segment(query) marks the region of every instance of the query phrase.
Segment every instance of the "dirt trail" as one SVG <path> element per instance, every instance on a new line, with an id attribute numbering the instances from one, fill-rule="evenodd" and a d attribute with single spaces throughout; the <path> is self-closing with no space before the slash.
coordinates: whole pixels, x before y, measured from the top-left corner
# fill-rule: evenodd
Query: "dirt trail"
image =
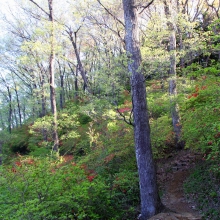
<path id="1" fill-rule="evenodd" d="M 164 193 L 162 200 L 163 203 L 169 211 L 161 213 L 149 219 L 151 220 L 201 220 L 202 218 L 200 214 L 196 209 L 195 204 L 188 202 L 184 196 L 183 187 L 183 183 L 189 175 L 192 168 L 195 164 L 196 160 L 198 160 L 201 156 L 192 152 L 183 150 L 176 155 L 169 159 L 165 161 L 159 161 L 157 170 L 159 183 L 164 185 L 163 189 Z"/>

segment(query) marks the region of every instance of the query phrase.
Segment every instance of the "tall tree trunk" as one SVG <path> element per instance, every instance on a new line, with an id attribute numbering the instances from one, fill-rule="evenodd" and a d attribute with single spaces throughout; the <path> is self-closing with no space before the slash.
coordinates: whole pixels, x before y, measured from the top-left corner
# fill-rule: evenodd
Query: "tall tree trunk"
<path id="1" fill-rule="evenodd" d="M 178 27 L 179 41 L 179 46 L 180 54 L 183 50 L 183 35 L 180 29 Z M 181 72 L 182 70 L 185 66 L 185 61 L 183 56 L 181 56 L 180 58 L 180 62 Z"/>
<path id="2" fill-rule="evenodd" d="M 44 89 L 45 83 L 45 75 L 40 67 L 40 65 L 37 66 L 39 66 L 40 74 L 39 72 L 40 77 L 41 97 L 41 113 L 40 117 L 44 117 L 46 114 L 46 103 L 45 88 Z M 48 136 L 47 131 L 47 129 L 43 128 L 42 130 L 42 134 L 44 141 L 47 141 Z"/>
<path id="3" fill-rule="evenodd" d="M 65 92 L 64 85 L 64 81 L 65 67 L 64 67 L 62 71 L 61 64 L 59 61 L 59 59 L 57 62 L 59 67 L 60 79 L 60 92 L 59 97 L 60 95 L 60 101 L 59 99 L 60 103 L 60 109 L 63 109 L 65 101 Z"/>
<path id="4" fill-rule="evenodd" d="M 66 80 L 66 93 L 65 91 L 68 100 L 71 100 L 72 96 L 71 91 L 72 91 L 69 80 L 69 76 L 67 74 L 66 78 L 65 82 Z"/>
<path id="5" fill-rule="evenodd" d="M 14 115 L 14 120 L 13 120 L 15 123 L 15 127 L 18 128 L 18 120 L 16 112 L 16 108 L 13 109 Z"/>
<path id="6" fill-rule="evenodd" d="M 55 82 L 54 63 L 55 58 L 54 45 L 54 27 L 53 8 L 53 0 L 48 0 L 48 3 L 49 13 L 47 12 L 41 7 L 33 0 L 29 0 L 34 4 L 49 17 L 50 25 L 51 23 L 50 38 L 50 48 L 49 67 L 49 75 L 50 89 L 50 93 L 51 109 L 53 116 L 53 124 L 52 122 L 53 128 L 53 138 L 54 144 L 52 150 L 56 152 L 58 152 L 59 142 L 57 130 L 57 114 L 56 101 L 55 86 Z"/>
<path id="7" fill-rule="evenodd" d="M 51 108 L 53 116 L 53 139 L 54 143 L 53 147 L 53 151 L 58 152 L 59 142 L 57 130 L 57 114 L 56 101 L 55 86 L 55 82 L 54 63 L 54 56 L 55 58 L 54 49 L 54 28 L 53 9 L 53 0 L 48 0 L 49 12 L 49 20 L 51 23 L 50 43 L 51 48 L 50 49 L 49 69 L 49 74 L 50 88 L 50 92 Z"/>
<path id="8" fill-rule="evenodd" d="M 78 98 L 78 89 L 79 91 L 78 82 L 78 69 L 79 69 L 77 64 L 75 73 L 74 75 L 74 71 L 70 64 L 68 64 L 74 77 L 74 88 L 75 86 L 74 90 L 75 88 L 74 99 L 77 100 Z"/>
<path id="9" fill-rule="evenodd" d="M 61 85 L 60 94 L 60 108 L 63 109 L 65 100 L 64 99 L 65 90 L 64 89 L 64 75 L 61 74 L 60 77 L 60 87 Z"/>
<path id="10" fill-rule="evenodd" d="M 15 86 L 15 90 L 17 103 L 18 110 L 19 120 L 19 124 L 21 127 L 22 123 L 22 119 L 21 112 L 20 102 L 18 94 L 18 92 L 16 84 L 13 86 Z"/>
<path id="11" fill-rule="evenodd" d="M 139 45 L 139 38 L 137 18 L 137 10 L 134 5 L 134 0 L 123 0 L 124 15 L 125 23 L 125 30 L 126 34 L 125 38 L 127 55 L 131 59 L 128 65 L 128 69 L 131 74 L 132 102 L 133 106 L 134 122 L 134 135 L 135 143 L 136 155 L 139 177 L 140 194 L 141 202 L 141 214 L 139 219 L 144 220 L 149 218 L 159 212 L 162 207 L 162 204 L 159 197 L 156 178 L 155 164 L 154 164 L 151 145 L 150 134 L 149 120 L 148 116 L 146 98 L 146 91 L 145 80 L 139 69 L 141 61 L 141 57 Z"/>
<path id="12" fill-rule="evenodd" d="M 0 115 L 1 125 L 1 129 L 4 130 L 5 130 L 5 125 L 2 114 L 0 111 Z"/>
<path id="13" fill-rule="evenodd" d="M 41 117 L 44 117 L 46 114 L 46 100 L 45 93 L 44 89 L 45 90 L 44 86 L 45 82 L 45 77 L 44 73 L 40 73 L 40 77 L 41 93 L 41 107 L 42 105 L 41 113 Z"/>
<path id="14" fill-rule="evenodd" d="M 26 108 L 24 104 L 23 106 L 23 110 L 22 108 L 23 112 L 23 119 L 25 123 L 26 120 Z"/>
<path id="15" fill-rule="evenodd" d="M 183 148 L 182 143 L 180 140 L 181 131 L 180 118 L 179 114 L 178 105 L 175 100 L 175 99 L 177 95 L 176 75 L 176 34 L 174 30 L 171 32 L 170 39 L 170 54 L 171 52 L 170 59 L 170 72 L 169 89 L 169 93 L 171 105 L 171 111 L 172 121 L 175 138 L 175 144 L 176 148 Z"/>
<path id="16" fill-rule="evenodd" d="M 73 46 L 74 50 L 77 60 L 78 68 L 82 77 L 84 84 L 84 90 L 88 90 L 86 91 L 90 92 L 90 88 L 88 86 L 88 81 L 86 76 L 86 72 L 83 66 L 81 61 L 80 56 L 76 43 L 76 38 L 77 32 L 74 32 L 74 36 L 73 38 L 73 33 L 71 30 L 68 32 L 70 39 L 70 40 Z"/>
<path id="17" fill-rule="evenodd" d="M 11 135 L 12 118 L 12 98 L 9 86 L 7 85 L 6 84 L 7 88 L 8 95 L 9 101 L 8 99 L 9 105 L 8 120 L 8 130 Z"/>
<path id="18" fill-rule="evenodd" d="M 30 90 L 32 90 L 32 96 L 36 98 L 37 106 L 41 106 L 39 105 L 41 104 L 38 97 L 39 96 L 39 92 L 37 91 L 38 89 L 36 82 L 36 78 L 34 74 L 31 75 L 33 83 L 32 86 L 34 87 Z M 34 118 L 38 117 L 42 117 L 42 111 L 40 111 L 36 106 L 36 104 L 35 101 L 32 109 L 32 117 Z"/>
<path id="19" fill-rule="evenodd" d="M 76 101 L 78 98 L 78 89 L 79 91 L 78 82 L 78 66 L 76 66 L 76 70 L 75 74 L 74 85 L 75 89 L 74 98 Z"/>
<path id="20" fill-rule="evenodd" d="M 183 148 L 183 143 L 180 139 L 181 131 L 180 118 L 178 109 L 178 105 L 175 100 L 177 95 L 177 85 L 176 81 L 177 77 L 176 72 L 176 28 L 174 22 L 171 18 L 171 13 L 173 16 L 178 12 L 173 10 L 170 8 L 174 6 L 176 11 L 177 9 L 177 5 L 176 0 L 174 2 L 171 0 L 168 4 L 165 0 L 164 2 L 165 6 L 165 13 L 169 22 L 167 24 L 170 30 L 169 45 L 170 59 L 169 84 L 169 92 L 171 107 L 171 113 L 173 128 L 174 133 L 175 137 L 174 136 L 175 146 L 177 148 Z"/>

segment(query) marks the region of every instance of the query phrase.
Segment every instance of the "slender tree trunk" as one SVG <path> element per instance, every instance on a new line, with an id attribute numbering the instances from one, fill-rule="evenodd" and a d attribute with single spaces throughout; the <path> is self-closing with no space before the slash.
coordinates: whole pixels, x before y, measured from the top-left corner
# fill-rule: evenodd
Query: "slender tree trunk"
<path id="1" fill-rule="evenodd" d="M 78 89 L 79 91 L 78 82 L 78 67 L 77 65 L 76 70 L 74 82 L 75 89 L 74 98 L 76 101 L 78 98 Z"/>
<path id="2" fill-rule="evenodd" d="M 32 77 L 31 75 L 33 82 L 32 86 L 33 86 L 32 92 L 32 96 L 36 98 L 36 103 L 34 102 L 34 105 L 32 109 L 32 115 L 34 118 L 37 117 L 42 117 L 42 111 L 38 111 L 40 110 L 36 107 L 36 104 L 37 102 L 37 106 L 41 106 L 39 105 L 43 103 L 40 103 L 39 98 L 38 99 L 39 93 L 36 91 L 38 90 L 37 87 L 38 89 L 36 82 L 36 78 L 34 74 L 32 74 Z"/>
<path id="3" fill-rule="evenodd" d="M 171 111 L 172 121 L 175 137 L 175 144 L 176 148 L 183 148 L 182 143 L 180 140 L 181 131 L 180 118 L 179 114 L 178 105 L 175 100 L 175 99 L 177 95 L 176 75 L 176 34 L 174 30 L 171 32 L 170 41 L 170 54 L 171 52 L 170 59 L 170 74 L 169 87 L 169 91 L 171 106 Z"/>
<path id="4" fill-rule="evenodd" d="M 1 122 L 2 130 L 5 130 L 5 125 L 2 114 L 0 111 L 0 116 Z"/>
<path id="5" fill-rule="evenodd" d="M 78 69 L 79 69 L 77 64 L 75 73 L 74 75 L 74 71 L 70 64 L 68 64 L 74 77 L 74 88 L 75 86 L 74 90 L 75 88 L 74 99 L 77 100 L 78 96 L 78 89 L 79 91 L 78 82 Z"/>
<path id="6" fill-rule="evenodd" d="M 180 29 L 178 29 L 179 39 L 179 47 L 181 53 L 183 50 L 183 35 Z M 185 62 L 183 56 L 181 56 L 180 61 L 180 66 L 182 70 L 185 66 Z"/>
<path id="7" fill-rule="evenodd" d="M 151 146 L 150 133 L 149 121 L 147 109 L 146 98 L 146 91 L 145 80 L 139 69 L 141 61 L 141 57 L 139 43 L 139 39 L 137 17 L 137 13 L 136 9 L 134 5 L 134 0 L 123 0 L 124 15 L 125 23 L 125 28 L 126 36 L 125 36 L 127 56 L 131 59 L 128 65 L 128 69 L 131 74 L 132 102 L 133 106 L 134 122 L 134 135 L 135 143 L 136 155 L 139 177 L 140 194 L 141 202 L 141 214 L 138 219 L 145 220 L 149 218 L 159 212 L 162 205 L 159 197 L 158 192 L 156 177 L 155 164 L 154 164 Z"/>
<path id="8" fill-rule="evenodd" d="M 45 77 L 44 73 L 41 72 L 40 77 L 41 94 L 41 107 L 42 105 L 41 113 L 41 117 L 44 117 L 46 114 L 46 103 L 45 90 L 44 92 L 45 88 L 44 89 L 45 81 Z"/>
<path id="9" fill-rule="evenodd" d="M 71 88 L 68 75 L 66 77 L 66 83 L 67 87 L 66 85 L 66 92 L 67 98 L 69 101 L 72 97 L 71 92 L 72 91 Z"/>
<path id="10" fill-rule="evenodd" d="M 19 124 L 21 127 L 22 123 L 22 119 L 21 112 L 20 102 L 17 89 L 16 84 L 15 85 L 15 89 L 17 104 L 18 110 L 19 120 Z"/>
<path id="11" fill-rule="evenodd" d="M 77 48 L 76 41 L 76 32 L 74 33 L 74 37 L 73 36 L 73 32 L 71 31 L 68 32 L 70 39 L 70 40 L 73 46 L 74 50 L 77 60 L 78 68 L 82 77 L 84 84 L 84 90 L 88 90 L 86 91 L 90 92 L 90 90 L 88 86 L 88 81 L 86 76 L 86 72 L 82 64 L 80 57 L 79 52 Z M 75 39 L 73 38 L 75 37 Z"/>
<path id="12" fill-rule="evenodd" d="M 169 92 L 171 107 L 171 113 L 173 128 L 174 133 L 175 137 L 174 136 L 175 146 L 177 148 L 183 148 L 183 143 L 180 139 L 181 131 L 180 118 L 179 114 L 178 105 L 175 100 L 177 95 L 177 86 L 176 79 L 177 81 L 176 66 L 176 29 L 175 25 L 172 20 L 170 19 L 171 15 L 172 14 L 177 13 L 175 10 L 175 12 L 170 9 L 174 5 L 172 4 L 176 4 L 176 0 L 174 3 L 172 0 L 168 3 L 164 0 L 165 6 L 165 13 L 167 17 L 168 20 L 171 20 L 167 24 L 170 30 L 169 46 L 170 58 L 170 66 L 169 77 L 170 75 L 169 84 Z M 177 11 L 177 6 L 176 9 Z"/>
<path id="13" fill-rule="evenodd" d="M 18 120 L 16 112 L 16 108 L 13 109 L 14 115 L 15 127 L 18 128 Z"/>
<path id="14" fill-rule="evenodd" d="M 9 86 L 7 86 L 7 89 L 9 101 L 9 106 L 8 121 L 8 130 L 11 135 L 12 118 L 12 98 Z"/>
<path id="15" fill-rule="evenodd" d="M 23 119 L 25 123 L 26 117 L 26 108 L 24 104 L 22 111 L 23 109 Z"/>
<path id="16" fill-rule="evenodd" d="M 44 85 L 45 87 L 45 75 L 39 65 L 40 73 L 40 78 L 41 94 L 41 117 L 44 117 L 46 114 L 46 103 L 45 90 Z M 47 141 L 48 136 L 47 133 L 47 129 L 43 128 L 42 130 L 42 134 L 44 141 Z"/>
<path id="17" fill-rule="evenodd" d="M 60 94 L 60 108 L 63 109 L 65 100 L 64 99 L 64 93 L 65 95 L 64 86 L 64 75 L 60 74 L 60 87 L 61 85 Z"/>
<path id="18" fill-rule="evenodd" d="M 65 65 L 62 70 L 61 63 L 60 64 L 59 59 L 57 62 L 59 67 L 60 79 L 60 95 L 59 93 L 60 97 L 60 109 L 63 109 L 65 101 L 65 94 L 64 81 L 65 69 Z"/>
<path id="19" fill-rule="evenodd" d="M 58 152 L 59 142 L 57 130 L 57 114 L 56 101 L 55 86 L 55 82 L 54 63 L 54 56 L 55 58 L 54 49 L 54 31 L 53 8 L 53 0 L 48 0 L 49 12 L 49 21 L 51 22 L 51 26 L 50 41 L 51 39 L 50 46 L 51 46 L 50 50 L 49 69 L 49 74 L 50 88 L 50 92 L 51 108 L 53 116 L 53 139 L 54 143 L 53 147 L 53 151 Z"/>

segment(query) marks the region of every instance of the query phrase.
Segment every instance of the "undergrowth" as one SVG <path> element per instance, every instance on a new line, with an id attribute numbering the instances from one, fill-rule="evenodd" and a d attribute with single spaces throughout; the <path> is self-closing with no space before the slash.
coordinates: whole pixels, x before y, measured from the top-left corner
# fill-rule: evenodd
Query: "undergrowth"
<path id="1" fill-rule="evenodd" d="M 212 171 L 212 166 L 214 165 L 210 162 L 203 162 L 199 164 L 198 164 L 195 169 L 190 176 L 186 181 L 184 185 L 184 190 L 186 194 L 188 199 L 195 202 L 197 204 L 197 208 L 201 211 L 203 215 L 203 219 L 208 220 L 219 220 L 220 212 L 220 190 L 219 186 L 220 180 L 220 176 L 216 176 Z"/>

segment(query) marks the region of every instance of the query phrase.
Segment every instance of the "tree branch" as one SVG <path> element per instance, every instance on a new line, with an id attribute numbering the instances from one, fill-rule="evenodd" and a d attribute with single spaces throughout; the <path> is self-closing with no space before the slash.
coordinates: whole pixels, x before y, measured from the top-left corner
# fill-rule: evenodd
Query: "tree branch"
<path id="1" fill-rule="evenodd" d="M 51 15 L 43 9 L 43 8 L 34 1 L 32 0 L 28 0 L 34 4 L 41 10 L 49 17 Z"/>
<path id="2" fill-rule="evenodd" d="M 126 123 L 133 126 L 134 128 L 134 124 L 131 119 L 133 111 L 133 108 L 130 113 L 129 120 L 126 119 L 125 115 L 120 112 L 117 106 L 116 111 L 120 114 L 118 115 L 122 116 L 123 119 L 125 123 Z"/>
<path id="3" fill-rule="evenodd" d="M 143 9 L 139 12 L 139 14 L 143 13 L 143 11 L 151 5 L 154 1 L 155 0 L 151 0 L 151 2 L 150 2 L 145 6 L 140 7 Z"/>
<path id="4" fill-rule="evenodd" d="M 215 12 L 218 19 L 219 19 L 219 16 L 220 18 L 218 11 L 219 13 L 219 6 L 217 10 L 216 7 L 214 5 L 214 0 L 211 5 L 207 0 L 206 1 L 207 5 L 212 8 Z"/>
<path id="5" fill-rule="evenodd" d="M 110 15 L 116 20 L 124 27 L 125 27 L 124 23 L 120 20 L 107 9 L 100 1 L 101 0 L 97 0 L 100 5 L 106 10 L 106 12 Z"/>

